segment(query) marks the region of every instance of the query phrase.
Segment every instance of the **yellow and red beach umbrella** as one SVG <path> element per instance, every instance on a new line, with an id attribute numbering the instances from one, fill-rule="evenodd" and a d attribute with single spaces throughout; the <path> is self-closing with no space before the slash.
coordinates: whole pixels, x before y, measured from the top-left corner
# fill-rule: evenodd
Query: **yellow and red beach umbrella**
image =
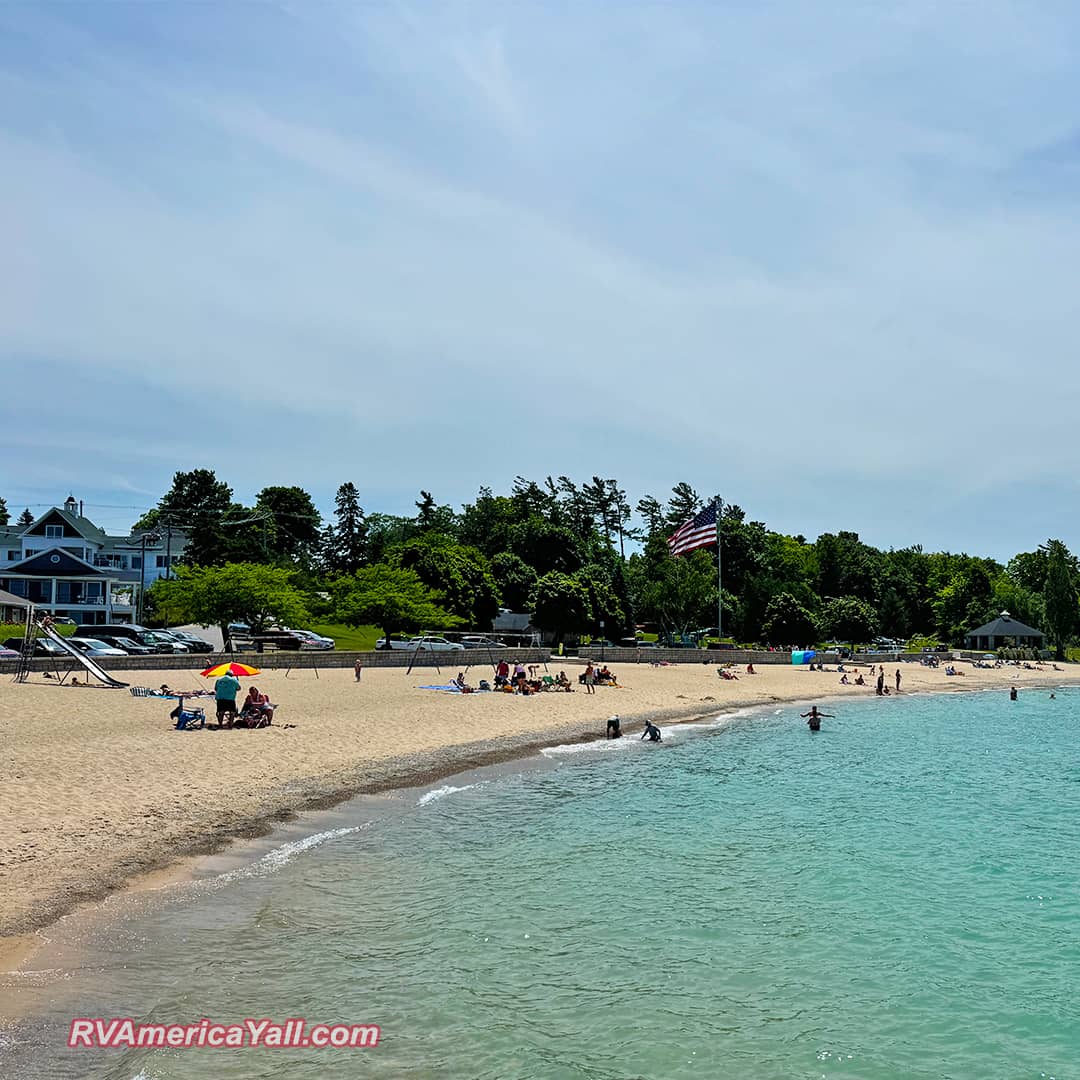
<path id="1" fill-rule="evenodd" d="M 236 676 L 254 676 L 260 674 L 260 669 L 240 663 L 232 662 L 219 664 L 206 669 L 201 672 L 201 676 L 217 678 L 229 674 Z"/>

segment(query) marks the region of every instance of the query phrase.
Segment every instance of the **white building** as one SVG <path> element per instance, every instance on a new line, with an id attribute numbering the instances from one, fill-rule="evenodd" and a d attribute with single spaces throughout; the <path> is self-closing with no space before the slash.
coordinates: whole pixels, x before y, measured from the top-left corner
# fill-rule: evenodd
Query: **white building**
<path id="1" fill-rule="evenodd" d="M 62 507 L 53 507 L 24 529 L 17 526 L 0 527 L 0 587 L 58 616 L 69 617 L 80 623 L 133 622 L 139 593 L 161 577 L 169 575 L 186 547 L 186 536 L 177 530 L 165 535 L 149 534 L 120 537 L 110 536 L 83 516 L 81 505 L 70 495 Z"/>

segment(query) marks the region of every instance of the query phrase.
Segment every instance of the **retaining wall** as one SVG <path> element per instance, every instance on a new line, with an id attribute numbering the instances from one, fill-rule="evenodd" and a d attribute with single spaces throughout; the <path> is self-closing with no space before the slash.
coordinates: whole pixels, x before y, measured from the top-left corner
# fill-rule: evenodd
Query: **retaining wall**
<path id="1" fill-rule="evenodd" d="M 442 653 L 413 653 L 395 650 L 364 652 L 330 650 L 326 651 L 304 651 L 230 653 L 110 657 L 98 661 L 107 672 L 116 673 L 146 670 L 165 671 L 200 671 L 219 663 L 233 661 L 266 670 L 352 668 L 358 658 L 364 667 L 383 667 L 456 668 L 490 666 L 489 652 L 482 650 L 471 650 Z M 508 662 L 543 663 L 550 658 L 550 649 L 492 650 L 490 654 L 497 661 L 502 655 Z M 82 670 L 73 657 L 63 656 L 53 661 L 47 658 L 34 658 L 30 670 L 38 673 L 71 667 L 75 672 Z M 19 661 L 12 659 L 0 661 L 0 676 L 15 673 Z"/>

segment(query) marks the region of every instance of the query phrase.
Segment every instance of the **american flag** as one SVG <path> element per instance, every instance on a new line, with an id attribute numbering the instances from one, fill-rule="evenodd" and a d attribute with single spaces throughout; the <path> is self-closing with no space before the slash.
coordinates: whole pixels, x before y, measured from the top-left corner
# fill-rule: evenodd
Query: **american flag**
<path id="1" fill-rule="evenodd" d="M 674 557 L 686 554 L 699 548 L 717 544 L 717 503 L 713 502 L 689 521 L 680 526 L 668 540 L 670 553 Z"/>

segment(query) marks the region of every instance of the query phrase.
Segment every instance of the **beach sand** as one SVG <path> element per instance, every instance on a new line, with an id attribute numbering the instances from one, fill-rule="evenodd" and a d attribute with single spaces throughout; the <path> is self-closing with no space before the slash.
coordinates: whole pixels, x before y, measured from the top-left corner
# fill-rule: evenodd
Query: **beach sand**
<path id="1" fill-rule="evenodd" d="M 96 900 L 143 874 L 167 866 L 183 856 L 213 851 L 233 837 L 258 835 L 299 810 L 326 807 L 352 794 L 432 781 L 464 769 L 530 753 L 542 746 L 602 736 L 607 717 L 619 713 L 624 733 L 637 738 L 646 716 L 661 723 L 713 715 L 735 708 L 789 702 L 803 706 L 837 697 L 874 697 L 873 687 L 838 686 L 839 674 L 763 664 L 756 675 L 721 681 L 713 664 L 685 663 L 673 666 L 613 665 L 622 688 L 600 687 L 590 696 L 577 683 L 580 665 L 563 664 L 577 692 L 518 696 L 499 694 L 456 695 L 419 688 L 453 676 L 391 668 L 367 669 L 358 685 L 351 669 L 262 673 L 254 682 L 280 706 L 271 729 L 175 732 L 167 715 L 176 702 L 90 686 L 59 686 L 35 674 L 26 684 L 0 683 L 0 731 L 5 781 L 0 786 L 0 938 L 0 959 L 24 955 L 25 936 L 85 902 Z M 902 664 L 904 693 L 1060 685 L 1075 678 L 1072 664 L 1060 671 L 982 670 L 963 664 L 964 677 L 946 677 L 943 670 Z M 190 690 L 207 684 L 196 675 L 168 671 L 136 673 L 139 684 Z M 201 701 L 213 715 L 213 700 Z"/>

